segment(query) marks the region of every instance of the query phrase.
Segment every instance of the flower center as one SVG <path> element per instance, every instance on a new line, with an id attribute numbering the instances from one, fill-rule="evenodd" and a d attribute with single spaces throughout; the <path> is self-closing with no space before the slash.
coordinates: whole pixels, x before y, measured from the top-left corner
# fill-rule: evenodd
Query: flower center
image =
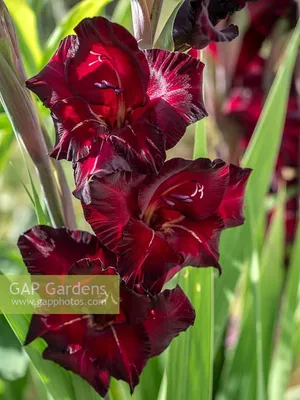
<path id="1" fill-rule="evenodd" d="M 126 114 L 126 108 L 123 94 L 125 89 L 121 87 L 122 83 L 119 75 L 111 60 L 105 55 L 98 53 L 94 51 L 90 51 L 90 54 L 94 55 L 98 58 L 87 65 L 92 66 L 97 63 L 101 63 L 105 62 L 109 64 L 115 75 L 118 85 L 112 83 L 106 80 L 102 80 L 101 82 L 95 82 L 94 85 L 98 88 L 104 90 L 108 89 L 113 90 L 116 95 L 117 104 L 116 125 L 119 129 L 124 125 Z"/>
<path id="2" fill-rule="evenodd" d="M 194 203 L 204 198 L 204 185 L 196 181 L 184 181 L 166 190 L 152 203 L 148 207 L 144 215 L 144 222 L 155 231 L 165 231 L 170 228 L 174 224 L 179 222 L 185 218 L 185 211 L 189 206 L 194 206 Z"/>

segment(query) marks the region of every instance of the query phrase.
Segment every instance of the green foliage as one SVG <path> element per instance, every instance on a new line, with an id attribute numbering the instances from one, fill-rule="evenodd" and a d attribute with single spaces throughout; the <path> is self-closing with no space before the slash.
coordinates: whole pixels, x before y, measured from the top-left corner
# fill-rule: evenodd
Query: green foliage
<path id="1" fill-rule="evenodd" d="M 154 42 L 155 46 L 159 48 L 173 50 L 174 47 L 172 34 L 174 21 L 178 11 L 180 7 L 184 0 L 163 0 L 160 16 L 157 23 L 157 28 L 155 32 L 154 38 Z"/>
<path id="2" fill-rule="evenodd" d="M 299 305 L 300 260 L 300 226 L 299 224 L 297 234 L 292 253 L 290 266 L 289 266 L 286 285 L 283 296 L 283 302 L 281 306 L 281 309 L 279 325 L 279 337 L 276 346 L 274 357 L 271 368 L 270 375 L 270 379 L 268 389 L 268 393 L 271 400 L 281 400 L 283 397 L 289 380 L 293 365 L 295 345 L 297 338 L 298 340 L 297 333 L 296 316 L 296 312 Z"/>
<path id="3" fill-rule="evenodd" d="M 5 318 L 3 315 L 0 315 L 0 359 L 3 360 L 5 359 L 5 363 L 1 363 L 0 368 L 0 377 L 5 380 L 12 381 L 19 379 L 25 376 L 27 371 L 28 360 L 23 349 L 21 345 L 16 338 Z"/>
<path id="4" fill-rule="evenodd" d="M 39 40 L 37 26 L 37 20 L 36 15 L 32 8 L 28 4 L 25 0 L 5 0 L 5 4 L 6 4 L 11 15 L 14 21 L 17 32 L 24 63 L 28 73 L 32 74 L 36 73 L 39 66 L 41 62 L 43 53 L 40 45 Z"/>
<path id="5" fill-rule="evenodd" d="M 300 39 L 300 29 L 298 25 L 288 47 L 280 69 L 274 82 L 251 142 L 243 160 L 243 166 L 254 168 L 249 181 L 246 194 L 246 213 L 247 223 L 242 227 L 224 232 L 222 236 L 220 251 L 223 270 L 222 278 L 217 280 L 215 284 L 215 351 L 220 344 L 223 336 L 229 308 L 233 299 L 235 287 L 241 275 L 241 271 L 245 262 L 249 263 L 253 250 L 251 244 L 253 240 L 250 224 L 254 230 L 253 235 L 259 240 L 262 236 L 262 232 L 258 228 L 263 226 L 262 221 L 264 217 L 264 198 L 267 192 L 271 178 L 273 169 L 281 140 L 282 130 L 286 111 L 286 107 L 292 75 Z M 256 239 L 253 243 L 257 249 Z"/>

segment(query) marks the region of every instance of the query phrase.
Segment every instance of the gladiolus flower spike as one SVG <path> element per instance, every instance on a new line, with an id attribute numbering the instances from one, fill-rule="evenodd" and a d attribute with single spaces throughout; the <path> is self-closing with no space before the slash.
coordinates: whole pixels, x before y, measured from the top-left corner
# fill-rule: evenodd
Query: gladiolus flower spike
<path id="1" fill-rule="evenodd" d="M 193 161 L 176 158 L 165 162 L 166 151 L 176 145 L 184 134 L 187 126 L 207 116 L 202 97 L 202 75 L 204 64 L 188 54 L 156 49 L 140 50 L 136 40 L 126 29 L 101 17 L 83 20 L 75 29 L 76 34 L 65 38 L 52 58 L 40 73 L 27 81 L 27 87 L 37 94 L 51 113 L 56 130 L 56 143 L 50 156 L 71 161 L 75 172 L 75 196 L 81 200 L 85 218 L 96 234 L 46 226 L 35 226 L 20 237 L 18 245 L 28 272 L 33 275 L 116 275 L 120 277 L 120 313 L 116 315 L 33 315 L 26 340 L 26 345 L 41 336 L 48 345 L 42 356 L 80 375 L 102 396 L 106 395 L 111 377 L 127 381 L 132 392 L 148 360 L 164 351 L 175 337 L 193 325 L 196 312 L 179 285 L 171 290 L 163 290 L 164 284 L 186 265 L 201 267 L 215 266 L 220 271 L 218 246 L 221 230 L 243 224 L 243 202 L 245 187 L 251 171 L 217 160 L 200 159 Z"/>

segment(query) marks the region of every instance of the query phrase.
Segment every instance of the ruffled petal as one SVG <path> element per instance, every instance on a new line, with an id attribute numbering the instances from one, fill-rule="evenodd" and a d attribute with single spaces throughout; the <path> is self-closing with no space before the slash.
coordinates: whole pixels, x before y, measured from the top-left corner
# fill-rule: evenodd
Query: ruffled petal
<path id="1" fill-rule="evenodd" d="M 58 351 L 57 349 L 49 347 L 43 352 L 43 359 L 54 361 L 66 369 L 71 371 L 79 375 L 91 385 L 96 391 L 100 396 L 104 397 L 109 389 L 110 375 L 108 370 L 104 370 L 96 367 L 89 354 L 85 349 L 78 345 L 71 345 L 64 351 Z"/>
<path id="2" fill-rule="evenodd" d="M 139 381 L 139 377 L 147 361 L 151 355 L 151 348 L 148 336 L 146 330 L 142 325 L 132 326 L 125 324 L 112 325 L 101 331 L 90 331 L 87 340 L 87 346 L 95 358 L 95 364 L 101 368 L 109 370 L 111 375 L 117 379 L 121 379 L 129 383 L 132 392 Z"/>
<path id="3" fill-rule="evenodd" d="M 89 204 L 82 203 L 84 214 L 87 221 L 89 223 L 99 239 L 103 243 L 110 249 L 115 251 L 123 233 L 123 229 L 133 214 L 138 214 L 137 203 L 137 190 L 144 176 L 136 174 L 127 173 L 123 171 L 119 171 L 101 178 L 96 177 L 88 184 L 89 200 Z"/>
<path id="4" fill-rule="evenodd" d="M 154 124 L 160 129 L 166 137 L 167 148 L 173 147 L 181 138 L 185 132 L 187 126 L 205 117 L 207 114 L 204 106 L 202 92 L 202 80 L 204 64 L 195 58 L 183 53 L 154 49 L 145 51 L 146 56 L 150 67 L 150 79 L 148 89 L 149 102 L 146 111 Z"/>
<path id="5" fill-rule="evenodd" d="M 207 46 L 211 42 L 230 42 L 238 36 L 239 31 L 237 26 L 232 24 L 222 30 L 218 30 L 213 24 L 210 19 L 208 14 L 207 5 L 203 5 L 202 9 L 198 15 L 195 27 L 191 37 L 191 44 L 193 48 L 201 49 Z"/>
<path id="6" fill-rule="evenodd" d="M 106 105 L 115 110 L 115 115 L 120 112 L 120 107 L 124 107 L 124 111 L 143 105 L 146 101 L 146 92 L 149 76 L 149 68 L 143 52 L 139 50 L 138 45 L 135 39 L 126 29 L 119 25 L 110 22 L 103 17 L 85 18 L 75 29 L 78 36 L 78 46 L 72 59 L 68 64 L 67 70 L 68 84 L 74 94 L 79 95 L 92 104 Z M 132 91 L 132 83 L 133 79 L 135 84 Z"/>
<path id="7" fill-rule="evenodd" d="M 218 210 L 218 213 L 222 218 L 226 228 L 238 226 L 243 224 L 244 220 L 243 210 L 244 198 L 245 190 L 247 182 L 252 170 L 250 169 L 243 169 L 234 165 L 230 165 L 230 176 L 229 183 L 227 188 L 226 193 Z"/>
<path id="8" fill-rule="evenodd" d="M 131 171 L 131 168 L 125 159 L 120 156 L 116 151 L 109 138 L 103 140 L 99 139 L 92 147 L 88 156 L 73 164 L 76 187 L 74 193 L 73 191 L 74 196 L 86 203 L 91 203 L 91 196 L 89 192 L 89 181 L 92 176 L 95 175 L 100 178 L 113 173 L 116 171 Z"/>
<path id="9" fill-rule="evenodd" d="M 119 323 L 123 313 L 126 320 L 131 324 L 135 324 L 142 323 L 149 315 L 151 306 L 150 301 L 146 296 L 138 294 L 128 289 L 123 280 L 120 280 L 120 314 L 116 317 Z M 117 270 L 113 267 L 105 268 L 100 260 L 95 260 L 83 259 L 74 264 L 69 271 L 69 274 L 76 275 L 118 275 Z M 105 323 L 107 316 L 103 314 L 103 320 L 101 315 L 97 315 L 97 323 Z M 114 315 L 112 319 L 114 319 Z"/>
<path id="10" fill-rule="evenodd" d="M 41 337 L 45 339 L 50 346 L 55 347 L 60 350 L 65 349 L 69 344 L 76 343 L 82 345 L 84 341 L 84 339 L 88 325 L 88 318 L 86 315 L 66 314 L 45 314 L 43 315 L 33 314 L 25 342 L 25 346 L 37 338 Z"/>
<path id="11" fill-rule="evenodd" d="M 72 97 L 56 102 L 55 104 L 51 109 L 53 119 L 55 124 L 56 132 L 56 146 L 50 154 L 53 158 L 71 160 L 75 162 L 88 155 L 93 144 L 100 136 L 104 137 L 107 132 L 107 127 L 105 123 L 101 121 L 84 100 L 78 97 Z"/>
<path id="12" fill-rule="evenodd" d="M 104 262 L 106 259 L 111 257 L 111 253 L 103 247 L 96 237 L 87 232 L 81 231 L 72 231 L 65 228 L 60 228 L 56 229 L 49 226 L 42 226 L 36 226 L 21 235 L 18 241 L 18 246 L 26 266 L 30 274 L 57 275 L 63 275 L 67 273 L 73 263 L 83 258 L 88 258 L 93 259 L 98 258 Z"/>
<path id="13" fill-rule="evenodd" d="M 181 259 L 176 252 L 171 249 L 164 237 L 156 233 L 141 221 L 131 219 L 124 230 L 123 234 L 123 238 L 120 243 L 118 249 L 119 261 L 117 266 L 117 270 L 130 288 L 132 288 L 136 285 L 141 285 L 146 289 L 151 291 L 152 286 L 155 285 L 156 281 L 166 276 L 169 271 L 181 263 Z"/>
<path id="14" fill-rule="evenodd" d="M 173 34 L 175 45 L 175 49 L 184 50 L 190 47 L 201 49 L 213 42 L 220 42 L 231 41 L 238 36 L 238 29 L 236 25 L 231 25 L 222 30 L 218 30 L 215 26 L 221 19 L 225 19 L 229 14 L 233 14 L 235 11 L 239 10 L 245 6 L 245 1 L 223 1 L 201 0 L 197 1 L 189 0 L 185 0 L 179 10 L 175 20 Z"/>
<path id="15" fill-rule="evenodd" d="M 144 325 L 148 334 L 151 344 L 151 356 L 155 356 L 161 354 L 169 345 L 174 338 L 194 324 L 195 316 L 195 311 L 192 305 L 180 287 L 176 285 L 176 288 L 172 290 L 165 290 L 157 295 L 153 299 L 153 307 L 149 318 L 145 321 Z"/>
<path id="16" fill-rule="evenodd" d="M 179 211 L 186 216 L 200 220 L 208 217 L 216 212 L 225 194 L 229 178 L 229 165 L 219 159 L 212 162 L 208 159 L 199 159 L 192 161 L 176 158 L 166 162 L 159 175 L 155 176 L 150 176 L 146 178 L 139 192 L 139 205 L 142 212 L 142 216 L 146 215 L 154 208 L 158 208 L 164 206 L 174 210 Z"/>
<path id="17" fill-rule="evenodd" d="M 27 81 L 26 86 L 32 91 L 37 94 L 46 107 L 52 107 L 56 101 L 63 99 L 72 95 L 72 94 L 67 85 L 65 75 L 65 67 L 68 60 L 77 44 L 77 36 L 71 35 L 62 40 L 58 49 L 51 59 L 41 72 Z"/>
<path id="18" fill-rule="evenodd" d="M 120 156 L 123 157 L 134 171 L 145 174 L 157 174 L 162 167 L 164 163 L 166 156 L 165 142 L 166 142 L 165 136 L 161 132 L 161 131 L 144 119 L 140 118 L 110 136 L 110 140 L 113 144 L 115 149 Z"/>
<path id="19" fill-rule="evenodd" d="M 214 216 L 198 222 L 189 220 L 186 218 L 178 223 L 169 224 L 168 232 L 165 233 L 166 239 L 169 245 L 179 254 L 184 258 L 183 265 L 188 266 L 187 265 L 203 267 L 212 266 L 217 267 L 221 272 L 221 268 L 218 262 L 219 256 L 218 249 L 220 234 L 225 225 L 219 216 Z"/>

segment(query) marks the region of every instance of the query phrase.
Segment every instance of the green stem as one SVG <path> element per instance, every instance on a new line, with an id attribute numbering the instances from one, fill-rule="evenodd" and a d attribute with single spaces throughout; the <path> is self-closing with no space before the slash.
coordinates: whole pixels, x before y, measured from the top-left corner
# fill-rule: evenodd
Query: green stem
<path id="1" fill-rule="evenodd" d="M 52 159 L 52 164 L 55 169 L 56 173 L 57 183 L 59 187 L 59 193 L 62 207 L 64 216 L 65 226 L 73 230 L 77 230 L 76 218 L 72 201 L 72 197 L 69 186 L 67 182 L 65 174 L 62 166 L 60 162 L 56 160 Z M 42 131 L 48 151 L 50 151 L 53 146 L 51 140 L 47 131 L 43 123 L 41 122 Z"/>
<path id="2" fill-rule="evenodd" d="M 41 182 L 52 223 L 56 227 L 64 225 L 64 221 L 61 208 L 56 185 L 51 166 L 47 153 L 47 149 L 35 111 L 31 98 L 27 90 L 18 78 L 12 67 L 2 53 L 0 56 L 0 65 L 1 69 L 0 80 L 0 86 L 1 102 L 12 125 L 15 134 L 21 138 L 25 146 L 37 169 Z"/>

